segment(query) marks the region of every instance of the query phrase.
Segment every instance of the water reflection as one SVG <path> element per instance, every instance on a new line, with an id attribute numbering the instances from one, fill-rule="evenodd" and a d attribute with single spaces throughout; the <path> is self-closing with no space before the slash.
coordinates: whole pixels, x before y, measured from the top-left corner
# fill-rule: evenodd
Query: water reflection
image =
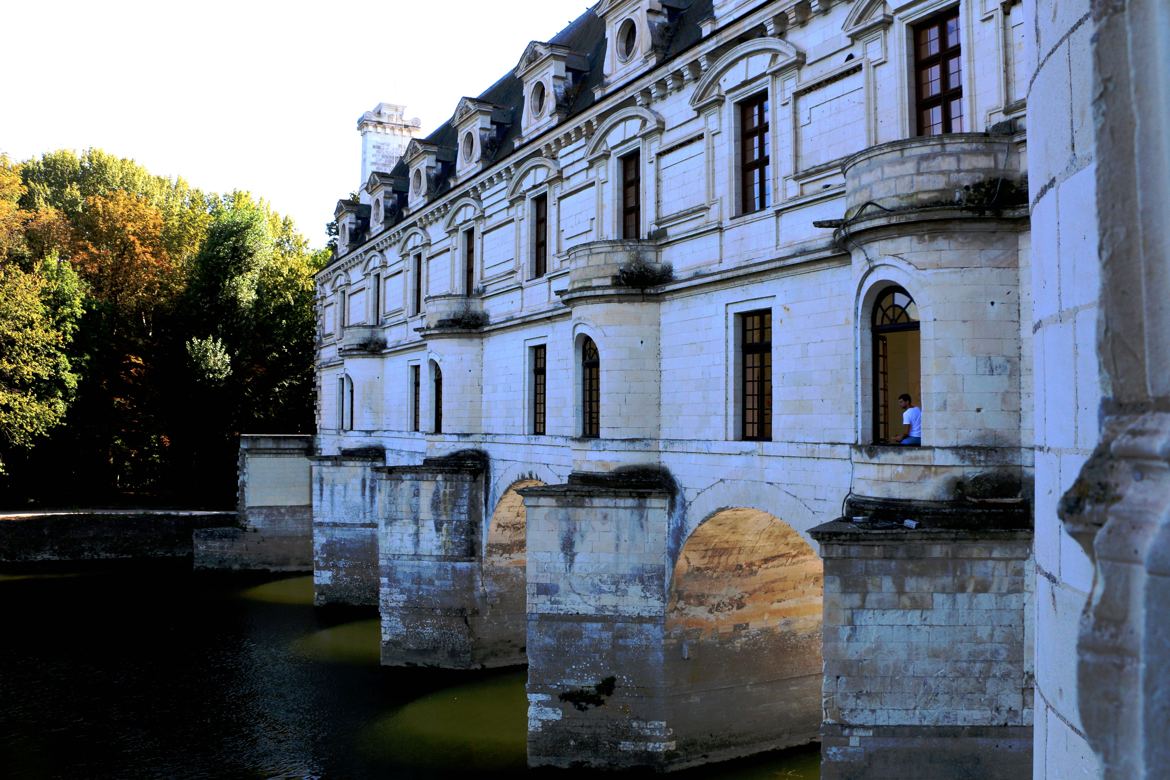
<path id="1" fill-rule="evenodd" d="M 312 576 L 286 578 L 264 583 L 247 589 L 241 592 L 241 597 L 250 600 L 268 603 L 309 606 L 313 605 L 313 580 Z"/>
<path id="2" fill-rule="evenodd" d="M 338 625 L 317 631 L 294 641 L 292 646 L 295 653 L 303 657 L 322 662 L 344 663 L 377 667 L 380 662 L 380 624 L 377 618 Z"/>
<path id="3" fill-rule="evenodd" d="M 414 778 L 441 776 L 512 776 L 523 769 L 526 734 L 525 672 L 459 673 L 428 669 L 388 669 L 378 665 L 379 624 L 375 613 L 324 611 L 311 606 L 312 578 L 193 574 L 188 568 L 168 567 L 104 569 L 69 577 L 0 577 L 0 702 L 0 774 L 5 778 L 241 777 Z M 679 773 L 687 777 L 816 779 L 816 749 L 786 753 Z M 526 772 L 526 776 L 567 777 L 575 773 Z"/>
<path id="4" fill-rule="evenodd" d="M 380 762 L 395 761 L 417 767 L 449 770 L 472 767 L 487 771 L 508 769 L 523 770 L 526 764 L 526 671 L 520 670 L 506 673 L 492 673 L 485 679 L 444 689 L 417 699 L 391 715 L 377 720 L 360 737 L 359 748 L 363 753 Z"/>

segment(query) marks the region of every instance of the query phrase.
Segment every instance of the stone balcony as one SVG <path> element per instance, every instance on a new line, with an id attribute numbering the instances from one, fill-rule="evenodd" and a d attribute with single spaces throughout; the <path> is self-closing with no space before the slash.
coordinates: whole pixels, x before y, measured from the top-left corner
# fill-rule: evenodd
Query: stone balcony
<path id="1" fill-rule="evenodd" d="M 434 331 L 477 331 L 487 324 L 488 320 L 481 297 L 452 294 L 430 296 L 426 300 L 423 333 L 430 333 Z"/>
<path id="2" fill-rule="evenodd" d="M 619 290 L 640 293 L 646 289 L 663 283 L 671 278 L 669 268 L 660 262 L 660 250 L 656 242 L 647 240 L 602 240 L 579 245 L 569 250 L 568 259 L 570 274 L 568 287 L 564 295 L 567 300 L 579 295 L 604 290 L 608 292 Z"/>
<path id="3" fill-rule="evenodd" d="M 385 345 L 385 338 L 381 327 L 367 324 L 346 325 L 343 330 L 341 341 L 339 346 L 341 351 L 350 353 L 371 352 L 379 352 Z"/>
<path id="4" fill-rule="evenodd" d="M 943 207 L 985 213 L 1026 206 L 1026 188 L 1017 145 L 1010 137 L 976 133 L 963 133 L 904 139 L 872 147 L 850 157 L 842 165 L 846 183 L 847 218 L 851 221 L 861 216 L 873 217 L 922 209 Z"/>

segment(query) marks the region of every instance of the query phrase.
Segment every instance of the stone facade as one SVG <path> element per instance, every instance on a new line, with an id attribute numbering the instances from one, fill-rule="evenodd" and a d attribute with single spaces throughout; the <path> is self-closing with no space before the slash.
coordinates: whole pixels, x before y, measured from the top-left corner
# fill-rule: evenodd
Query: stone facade
<path id="1" fill-rule="evenodd" d="M 827 776 L 905 776 L 915 753 L 936 755 L 915 777 L 1003 776 L 1072 777 L 1097 773 L 1095 752 L 1114 755 L 1131 745 L 1108 737 L 1108 706 L 1091 710 L 1103 733 L 1095 739 L 1076 693 L 1099 667 L 1128 687 L 1140 686 L 1141 646 L 1106 645 L 1107 630 L 1087 629 L 1095 660 L 1069 664 L 1076 621 L 1092 582 L 1090 560 L 1057 520 L 1056 507 L 1098 441 L 1098 239 L 1116 258 L 1133 255 L 1138 228 L 1106 240 L 1096 213 L 1136 220 L 1128 157 L 1103 172 L 1091 120 L 1092 89 L 1089 0 L 1054 5 L 976 0 L 603 0 L 551 40 L 531 43 L 512 72 L 478 98 L 465 98 L 434 134 L 412 140 L 392 169 L 372 171 L 360 203 L 338 203 L 339 255 L 319 276 L 318 435 L 312 482 L 317 600 L 381 604 L 386 662 L 470 666 L 529 659 L 529 756 L 532 764 L 675 767 L 815 739 L 821 721 Z M 1117 409 L 1160 410 L 1160 375 L 1106 327 Z M 1100 4 L 1100 30 L 1124 40 L 1139 18 L 1148 22 L 1141 56 L 1165 64 L 1164 7 L 1139 0 Z M 901 430 L 894 398 L 909 391 L 923 410 L 922 447 L 886 446 Z M 1113 554 L 1107 586 L 1134 595 L 1148 563 Z M 1084 476 L 1065 513 L 1109 512 L 1109 497 Z M 1161 449 L 1135 434 L 1116 440 L 1114 456 L 1159 463 Z M 1165 164 L 1165 146 L 1099 109 L 1098 130 L 1138 136 Z M 1097 53 L 1098 78 L 1130 80 L 1132 66 Z M 1115 320 L 1159 343 L 1135 305 Z M 1071 521 L 1086 549 L 1105 516 Z M 919 96 L 936 82 L 950 89 L 945 105 Z M 1119 259 L 1119 290 L 1144 289 Z M 1135 766 L 1118 756 L 1104 763 L 1123 778 Z M 1096 182 L 1119 199 L 1097 205 Z M 473 450 L 477 466 L 447 461 Z"/>

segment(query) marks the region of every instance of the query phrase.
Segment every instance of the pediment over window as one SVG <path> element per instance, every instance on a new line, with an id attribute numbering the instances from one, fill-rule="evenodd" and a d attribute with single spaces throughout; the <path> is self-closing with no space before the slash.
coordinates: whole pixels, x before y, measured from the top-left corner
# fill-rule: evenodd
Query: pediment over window
<path id="1" fill-rule="evenodd" d="M 766 37 L 750 40 L 728 51 L 715 62 L 697 83 L 690 104 L 697 109 L 715 101 L 721 100 L 726 92 L 740 85 L 765 74 L 775 73 L 787 67 L 799 67 L 805 60 L 804 53 L 786 40 Z"/>
<path id="2" fill-rule="evenodd" d="M 872 31 L 889 27 L 893 19 L 888 6 L 884 0 L 862 0 L 853 7 L 842 26 L 843 31 L 851 38 L 856 39 L 863 36 Z"/>

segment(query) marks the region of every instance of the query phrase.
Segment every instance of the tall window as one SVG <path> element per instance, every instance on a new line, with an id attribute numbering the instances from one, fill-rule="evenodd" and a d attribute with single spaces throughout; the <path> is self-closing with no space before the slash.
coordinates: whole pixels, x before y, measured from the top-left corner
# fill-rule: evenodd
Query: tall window
<path id="1" fill-rule="evenodd" d="M 581 359 L 582 363 L 582 436 L 588 438 L 597 438 L 600 434 L 600 362 L 599 353 L 593 340 L 586 336 L 582 343 Z"/>
<path id="2" fill-rule="evenodd" d="M 534 237 L 533 250 L 533 268 L 532 275 L 534 279 L 544 276 L 547 272 L 547 248 L 548 230 L 547 207 L 547 195 L 543 194 L 533 198 Z"/>
<path id="3" fill-rule="evenodd" d="M 771 310 L 761 310 L 745 313 L 741 317 L 742 400 L 742 439 L 747 440 L 770 441 L 772 437 L 772 397 Z"/>
<path id="4" fill-rule="evenodd" d="M 443 384 L 443 379 L 441 369 L 437 363 L 432 363 L 434 372 L 433 389 L 434 433 L 442 433 Z"/>
<path id="5" fill-rule="evenodd" d="M 960 44 L 959 12 L 957 6 L 914 26 L 913 31 L 915 59 L 917 132 L 925 136 L 964 131 L 962 96 L 962 70 Z"/>
<path id="6" fill-rule="evenodd" d="M 911 296 L 902 287 L 891 287 L 883 292 L 875 303 L 872 320 L 874 419 L 874 443 L 890 442 L 891 432 L 901 432 L 901 412 L 897 403 L 897 397 L 905 392 L 917 401 L 920 397 L 920 328 L 917 307 Z"/>
<path id="7" fill-rule="evenodd" d="M 371 277 L 370 284 L 371 308 L 371 323 L 375 325 L 379 324 L 381 320 L 382 302 L 381 304 L 382 278 L 380 273 L 375 272 Z"/>
<path id="8" fill-rule="evenodd" d="M 463 232 L 464 246 L 464 294 L 468 296 L 472 294 L 474 288 L 475 274 L 475 235 L 474 228 L 469 228 Z"/>
<path id="9" fill-rule="evenodd" d="M 344 329 L 348 324 L 348 298 L 346 290 L 343 289 L 338 291 L 338 321 L 340 329 Z"/>
<path id="10" fill-rule="evenodd" d="M 533 418 L 532 433 L 536 435 L 544 435 L 546 431 L 546 345 L 536 345 L 531 348 L 532 384 L 532 400 Z"/>
<path id="11" fill-rule="evenodd" d="M 417 432 L 421 431 L 420 422 L 420 412 L 421 370 L 418 364 L 410 365 L 411 381 L 412 390 L 411 391 L 412 431 Z"/>
<path id="12" fill-rule="evenodd" d="M 641 218 L 640 209 L 640 152 L 636 151 L 621 158 L 622 182 L 621 198 L 622 210 L 622 239 L 639 239 Z"/>
<path id="13" fill-rule="evenodd" d="M 345 376 L 339 376 L 337 383 L 337 398 L 336 402 L 337 414 L 337 423 L 336 427 L 339 431 L 345 429 L 346 413 L 345 414 L 346 404 L 346 397 Z"/>
<path id="14" fill-rule="evenodd" d="M 739 109 L 741 153 L 740 159 L 741 213 L 751 213 L 767 207 L 770 200 L 770 156 L 769 105 L 767 92 L 763 92 L 738 104 Z"/>
<path id="15" fill-rule="evenodd" d="M 412 272 L 413 278 L 413 313 L 417 314 L 422 310 L 423 270 L 422 253 L 414 255 Z"/>

